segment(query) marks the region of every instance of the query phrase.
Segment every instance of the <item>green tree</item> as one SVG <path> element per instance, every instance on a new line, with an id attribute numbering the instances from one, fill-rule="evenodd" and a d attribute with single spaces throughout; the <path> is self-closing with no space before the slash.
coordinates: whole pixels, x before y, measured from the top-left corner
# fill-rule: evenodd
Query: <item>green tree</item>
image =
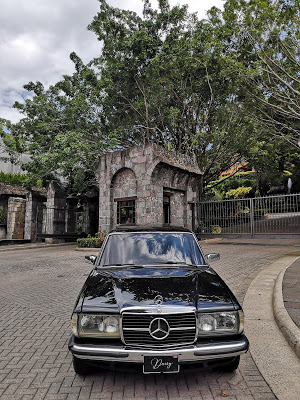
<path id="1" fill-rule="evenodd" d="M 300 19 L 299 2 L 291 0 L 228 0 L 225 4 L 221 22 L 224 40 L 227 34 L 228 51 L 228 60 L 238 79 L 236 94 L 239 106 L 244 112 L 242 127 L 248 124 L 250 135 L 246 146 L 242 146 L 240 151 L 243 156 L 256 171 L 256 193 L 266 195 L 272 186 L 286 185 L 287 175 L 284 171 L 291 171 L 294 187 L 296 191 L 300 171 L 299 167 L 300 107 L 299 53 L 300 49 L 299 35 Z M 219 19 L 216 24 L 221 24 Z"/>
<path id="2" fill-rule="evenodd" d="M 268 134 L 285 140 L 290 144 L 298 148 L 300 144 L 300 83 L 299 75 L 300 59 L 300 12 L 298 0 L 229 0 L 225 3 L 223 15 L 225 25 L 230 33 L 232 49 L 235 54 L 237 73 L 241 79 L 240 99 L 243 105 L 252 118 L 266 130 Z"/>
<path id="3" fill-rule="evenodd" d="M 103 107 L 108 123 L 107 127 L 111 131 L 123 132 L 134 143 L 145 141 L 154 141 L 158 144 L 175 151 L 196 154 L 200 168 L 204 171 L 203 186 L 216 177 L 222 169 L 228 169 L 235 156 L 247 142 L 250 132 L 243 121 L 244 113 L 236 100 L 237 81 L 234 68 L 227 55 L 228 46 L 226 33 L 222 24 L 220 12 L 215 8 L 210 11 L 208 20 L 199 21 L 196 15 L 188 12 L 187 6 L 178 6 L 171 8 L 167 0 L 159 0 L 159 9 L 154 11 L 148 0 L 144 1 L 143 17 L 135 13 L 118 9 L 107 4 L 105 0 L 99 0 L 100 10 L 89 27 L 103 43 L 102 55 L 92 63 L 101 71 L 101 80 L 104 90 Z"/>
<path id="4" fill-rule="evenodd" d="M 2 137 L 10 154 L 16 158 L 19 154 L 28 153 L 32 159 L 28 162 L 22 167 L 29 172 L 29 184 L 34 184 L 37 179 L 43 179 L 44 183 L 54 180 L 63 180 L 68 191 L 72 193 L 82 193 L 96 186 L 95 171 L 98 165 L 98 155 L 102 152 L 108 150 L 116 145 L 113 135 L 106 135 L 102 129 L 104 117 L 102 112 L 101 97 L 101 91 L 98 87 L 98 79 L 94 70 L 88 66 L 85 66 L 76 54 L 72 53 L 70 57 L 74 63 L 76 72 L 71 76 L 66 76 L 60 81 L 46 90 L 40 82 L 35 83 L 31 82 L 24 86 L 27 91 L 33 93 L 33 98 L 26 100 L 24 104 L 18 103 L 14 105 L 24 116 L 18 123 L 8 126 L 9 134 L 2 129 Z"/>
<path id="5" fill-rule="evenodd" d="M 23 104 L 14 104 L 25 116 L 20 122 L 10 126 L 10 134 L 2 128 L 2 136 L 11 156 L 21 153 L 31 154 L 31 161 L 25 166 L 34 180 L 41 177 L 45 182 L 63 176 L 71 193 L 84 192 L 95 183 L 95 173 L 100 153 L 149 141 L 178 152 L 195 154 L 203 174 L 202 189 L 240 159 L 246 157 L 258 166 L 260 154 L 269 154 L 268 162 L 272 163 L 272 149 L 281 148 L 281 137 L 294 144 L 297 139 L 297 119 L 292 110 L 296 110 L 297 77 L 292 82 L 286 79 L 297 71 L 294 62 L 299 60 L 291 37 L 297 25 L 294 17 L 295 9 L 291 1 L 251 0 L 227 0 L 223 14 L 214 7 L 208 12 L 206 20 L 199 20 L 197 15 L 189 12 L 187 6 L 176 6 L 171 8 L 167 0 L 160 0 L 158 10 L 153 9 L 149 0 L 144 0 L 143 16 L 110 6 L 105 0 L 99 0 L 100 10 L 89 26 L 102 43 L 102 54 L 85 66 L 76 54 L 70 54 L 75 66 L 75 72 L 46 90 L 41 83 L 31 82 L 24 87 L 34 95 Z M 285 3 L 291 5 L 291 23 L 284 11 Z M 281 5 L 280 18 L 275 20 L 277 3 Z M 274 24 L 267 28 L 266 21 Z"/>
<path id="6" fill-rule="evenodd" d="M 289 177 L 291 178 L 294 184 L 294 188 L 296 189 L 297 176 L 299 175 L 300 169 L 300 156 L 299 151 L 292 146 L 284 139 L 279 140 L 277 137 L 268 137 L 266 135 L 258 140 L 252 142 L 250 146 L 244 151 L 245 156 L 255 171 L 256 183 L 256 191 L 258 195 L 265 195 L 272 194 L 272 187 L 282 187 L 281 192 L 287 191 L 287 182 Z"/>

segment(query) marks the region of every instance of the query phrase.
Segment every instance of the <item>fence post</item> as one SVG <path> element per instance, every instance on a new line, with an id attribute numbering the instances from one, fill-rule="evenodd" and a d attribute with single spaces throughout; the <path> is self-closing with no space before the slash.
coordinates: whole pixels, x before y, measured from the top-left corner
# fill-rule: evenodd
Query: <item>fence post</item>
<path id="1" fill-rule="evenodd" d="M 254 203 L 253 198 L 250 198 L 250 220 L 251 234 L 252 239 L 254 236 Z"/>

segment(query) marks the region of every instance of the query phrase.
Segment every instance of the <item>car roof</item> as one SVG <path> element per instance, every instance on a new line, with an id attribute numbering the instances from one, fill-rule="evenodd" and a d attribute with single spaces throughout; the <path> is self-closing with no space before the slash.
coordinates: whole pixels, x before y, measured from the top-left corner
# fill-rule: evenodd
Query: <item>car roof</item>
<path id="1" fill-rule="evenodd" d="M 148 226 L 150 225 L 144 226 L 132 224 L 126 224 L 124 225 L 119 225 L 112 229 L 109 233 L 114 233 L 114 232 L 118 233 L 125 232 L 123 233 L 136 232 L 181 232 L 192 233 L 191 230 L 181 226 Z"/>

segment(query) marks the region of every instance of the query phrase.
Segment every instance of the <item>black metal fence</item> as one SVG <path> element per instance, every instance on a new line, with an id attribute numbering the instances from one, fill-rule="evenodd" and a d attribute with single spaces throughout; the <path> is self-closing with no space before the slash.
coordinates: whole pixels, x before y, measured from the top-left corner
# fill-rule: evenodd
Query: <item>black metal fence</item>
<path id="1" fill-rule="evenodd" d="M 260 235 L 300 235 L 300 194 L 294 194 L 290 195 L 283 195 L 244 199 L 240 199 L 217 201 L 209 201 L 200 203 L 199 216 L 200 214 L 200 224 L 198 228 L 198 233 L 204 236 L 209 236 L 216 235 L 220 236 L 239 235 L 247 235 L 252 237 Z"/>
<path id="2" fill-rule="evenodd" d="M 83 228 L 84 220 L 84 215 L 83 211 L 78 211 L 75 209 L 53 208 L 48 208 L 44 207 L 37 210 L 36 221 L 36 233 L 37 237 L 58 237 L 75 236 L 81 233 Z"/>

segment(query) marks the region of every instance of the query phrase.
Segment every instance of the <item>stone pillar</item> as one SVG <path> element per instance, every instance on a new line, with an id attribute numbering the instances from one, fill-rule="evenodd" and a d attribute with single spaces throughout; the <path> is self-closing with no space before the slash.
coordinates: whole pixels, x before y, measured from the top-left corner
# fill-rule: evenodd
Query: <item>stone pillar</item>
<path id="1" fill-rule="evenodd" d="M 18 198 L 10 197 L 8 200 L 8 205 L 7 228 L 7 239 L 24 239 L 25 214 L 26 204 L 26 200 L 22 198 Z"/>
<path id="2" fill-rule="evenodd" d="M 108 185 L 105 186 L 107 187 L 103 187 L 103 186 L 99 188 L 99 226 L 98 230 L 100 231 L 107 232 L 111 229 L 112 225 L 112 211 L 111 209 L 113 205 L 113 202 L 110 195 L 110 189 Z"/>
<path id="3" fill-rule="evenodd" d="M 99 220 L 98 231 L 108 232 L 111 229 L 113 221 L 112 222 L 113 216 L 112 210 L 113 206 L 113 200 L 111 192 L 112 191 L 111 184 L 113 174 L 111 170 L 112 158 L 112 154 L 110 153 L 105 156 L 107 157 L 102 157 L 100 160 L 98 172 L 99 186 Z"/>
<path id="4" fill-rule="evenodd" d="M 41 233 L 42 227 L 42 221 L 43 217 L 42 212 L 43 206 L 43 202 L 46 199 L 38 193 L 33 191 L 27 192 L 26 201 L 25 226 L 24 233 L 24 239 L 28 239 L 32 241 L 36 241 L 36 234 Z"/>
<path id="5" fill-rule="evenodd" d="M 81 230 L 78 231 L 81 232 L 90 233 L 90 204 L 88 203 L 86 203 L 84 207 L 84 211 L 82 212 L 83 218 L 83 224 Z"/>
<path id="6" fill-rule="evenodd" d="M 141 155 L 139 147 L 135 151 L 137 152 L 134 161 L 134 166 L 138 184 L 137 189 L 136 216 L 136 221 L 137 225 L 154 225 L 158 226 L 163 225 L 163 187 L 156 182 L 153 181 L 152 176 L 154 162 L 153 159 L 153 155 L 150 149 L 145 149 Z"/>
<path id="7" fill-rule="evenodd" d="M 26 199 L 26 203 L 25 222 L 24 235 L 24 239 L 27 239 L 34 240 L 36 231 L 35 226 L 35 219 L 36 207 L 34 207 L 33 203 L 33 196 L 31 191 L 27 194 Z"/>
<path id="8" fill-rule="evenodd" d="M 65 233 L 65 229 L 66 199 L 66 194 L 59 187 L 56 183 L 50 182 L 47 192 L 47 199 L 45 212 L 44 219 L 44 225 L 43 229 L 46 234 L 61 234 Z M 45 241 L 47 243 L 57 243 L 65 240 L 50 238 L 46 238 Z"/>
<path id="9" fill-rule="evenodd" d="M 37 230 L 36 223 L 37 213 L 38 203 L 36 199 L 34 198 L 32 190 L 27 194 L 26 199 L 26 207 L 25 220 L 24 239 L 28 239 L 34 241 L 36 240 L 36 236 Z"/>
<path id="10" fill-rule="evenodd" d="M 171 214 L 171 225 L 187 226 L 186 225 L 186 215 L 185 210 L 187 206 L 186 203 L 186 193 L 182 191 L 176 191 L 172 197 L 171 202 L 170 208 Z"/>
<path id="11" fill-rule="evenodd" d="M 137 224 L 146 225 L 150 225 L 163 226 L 163 187 L 158 186 L 151 183 L 150 179 L 147 181 L 143 180 L 140 186 L 140 190 L 138 191 L 137 208 Z"/>

